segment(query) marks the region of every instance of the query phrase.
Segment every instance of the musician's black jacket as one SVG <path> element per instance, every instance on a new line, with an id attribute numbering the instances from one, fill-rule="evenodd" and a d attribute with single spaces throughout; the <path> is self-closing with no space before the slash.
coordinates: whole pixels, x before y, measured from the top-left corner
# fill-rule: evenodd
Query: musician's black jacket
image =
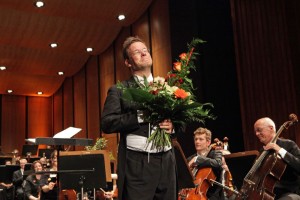
<path id="1" fill-rule="evenodd" d="M 201 169 L 202 168 L 208 167 L 212 168 L 213 172 L 216 177 L 216 181 L 222 183 L 222 178 L 221 174 L 223 169 L 222 166 L 222 152 L 217 150 L 211 150 L 206 157 L 200 156 L 198 156 L 196 161 L 195 161 L 200 171 Z M 222 191 L 224 190 L 220 187 L 215 185 L 209 188 L 206 194 L 207 197 L 211 200 L 215 199 L 222 200 L 224 199 L 224 194 Z M 188 162 L 196 156 L 198 154 L 193 154 L 193 155 L 187 158 L 187 160 Z M 201 172 L 199 171 L 198 171 L 199 174 Z"/>
<path id="2" fill-rule="evenodd" d="M 277 198 L 282 194 L 288 192 L 300 194 L 300 150 L 297 144 L 293 141 L 288 139 L 284 139 L 278 138 L 276 143 L 281 147 L 285 149 L 287 152 L 283 159 L 283 160 L 287 165 L 285 170 L 279 182 L 275 184 L 274 194 L 275 193 L 276 194 L 276 198 Z"/>

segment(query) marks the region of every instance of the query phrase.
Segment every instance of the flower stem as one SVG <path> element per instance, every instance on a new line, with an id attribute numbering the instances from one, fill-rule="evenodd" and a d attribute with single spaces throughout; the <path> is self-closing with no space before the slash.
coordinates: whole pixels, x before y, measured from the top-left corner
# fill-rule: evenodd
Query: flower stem
<path id="1" fill-rule="evenodd" d="M 156 149 L 160 151 L 163 150 L 164 147 L 170 147 L 171 145 L 170 135 L 167 133 L 166 133 L 165 129 L 157 128 L 151 135 L 147 141 L 149 146 L 150 141 L 151 143 L 152 141 L 151 150 Z"/>

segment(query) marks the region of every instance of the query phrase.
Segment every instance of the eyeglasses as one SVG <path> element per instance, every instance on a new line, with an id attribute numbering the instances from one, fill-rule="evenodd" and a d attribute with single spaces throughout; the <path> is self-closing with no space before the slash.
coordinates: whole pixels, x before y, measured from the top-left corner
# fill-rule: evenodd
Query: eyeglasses
<path id="1" fill-rule="evenodd" d="M 143 49 L 133 51 L 131 54 L 133 56 L 140 56 L 140 55 L 149 53 L 149 50 L 147 48 L 143 48 Z"/>

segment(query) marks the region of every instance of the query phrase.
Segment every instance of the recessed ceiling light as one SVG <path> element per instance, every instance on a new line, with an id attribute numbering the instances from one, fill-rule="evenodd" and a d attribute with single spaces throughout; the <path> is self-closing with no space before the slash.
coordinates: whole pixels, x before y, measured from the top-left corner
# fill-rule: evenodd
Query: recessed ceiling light
<path id="1" fill-rule="evenodd" d="M 53 48 L 56 48 L 58 46 L 57 43 L 52 43 L 49 45 Z"/>
<path id="2" fill-rule="evenodd" d="M 12 93 L 13 91 L 14 90 L 9 90 L 11 89 L 7 90 L 7 93 Z"/>
<path id="3" fill-rule="evenodd" d="M 58 75 L 64 75 L 64 72 L 58 72 Z"/>
<path id="4" fill-rule="evenodd" d="M 0 66 L 0 70 L 6 70 L 6 67 L 4 66 Z"/>
<path id="5" fill-rule="evenodd" d="M 93 48 L 89 47 L 87 48 L 86 49 L 87 52 L 92 52 L 93 50 Z"/>
<path id="6" fill-rule="evenodd" d="M 44 93 L 40 91 L 41 92 L 37 92 L 38 95 L 42 95 Z"/>
<path id="7" fill-rule="evenodd" d="M 44 2 L 39 0 L 40 1 L 36 1 L 35 5 L 37 5 L 35 6 L 39 8 L 44 6 Z"/>
<path id="8" fill-rule="evenodd" d="M 118 20 L 120 20 L 121 21 L 125 19 L 125 15 L 122 14 L 118 16 Z"/>

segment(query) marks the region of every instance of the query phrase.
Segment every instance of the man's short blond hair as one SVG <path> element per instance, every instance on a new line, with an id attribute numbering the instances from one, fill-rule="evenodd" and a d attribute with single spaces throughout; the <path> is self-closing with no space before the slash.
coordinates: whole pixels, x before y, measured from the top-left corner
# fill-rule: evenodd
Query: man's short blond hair
<path id="1" fill-rule="evenodd" d="M 196 135 L 200 135 L 205 134 L 206 138 L 207 141 L 211 141 L 212 134 L 211 131 L 205 128 L 200 127 L 194 131 L 194 138 Z"/>

